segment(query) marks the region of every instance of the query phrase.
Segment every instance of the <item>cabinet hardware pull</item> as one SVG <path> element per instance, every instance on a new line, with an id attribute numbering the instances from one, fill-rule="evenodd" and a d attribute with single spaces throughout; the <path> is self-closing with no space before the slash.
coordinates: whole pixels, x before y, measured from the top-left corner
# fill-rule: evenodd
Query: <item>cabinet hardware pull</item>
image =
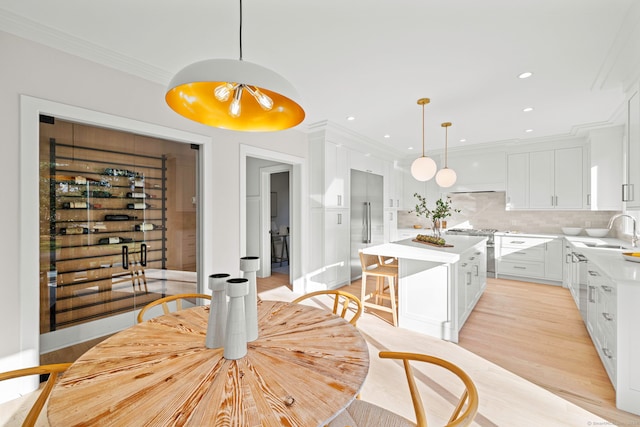
<path id="1" fill-rule="evenodd" d="M 337 195 L 337 204 L 338 206 L 342 206 L 342 195 Z"/>
<path id="2" fill-rule="evenodd" d="M 558 196 L 555 196 L 555 206 L 558 206 Z"/>
<path id="3" fill-rule="evenodd" d="M 596 277 L 601 276 L 595 271 L 590 270 L 589 269 L 588 274 L 593 277 Z"/>
<path id="4" fill-rule="evenodd" d="M 602 350 L 605 356 L 610 359 L 613 357 L 612 352 L 607 348 L 603 347 Z"/>
<path id="5" fill-rule="evenodd" d="M 587 206 L 590 206 L 591 204 L 591 194 L 587 194 Z"/>
<path id="6" fill-rule="evenodd" d="M 523 244 L 526 242 L 524 241 L 512 241 L 509 243 L 516 244 Z"/>
<path id="7" fill-rule="evenodd" d="M 554 206 L 554 196 L 551 196 L 551 206 Z"/>
<path id="8" fill-rule="evenodd" d="M 147 245 L 146 243 L 142 243 L 141 246 L 141 258 L 140 262 L 141 266 L 146 267 L 147 263 Z"/>
<path id="9" fill-rule="evenodd" d="M 526 270 L 526 267 L 520 266 L 516 266 L 512 267 L 515 269 L 519 269 Z"/>
<path id="10" fill-rule="evenodd" d="M 568 264 L 572 262 L 568 259 L 572 259 L 572 255 L 568 253 L 568 254 L 565 255 L 565 264 Z"/>
<path id="11" fill-rule="evenodd" d="M 471 285 L 472 278 L 471 277 L 471 272 L 466 272 L 467 282 L 466 284 L 469 285 Z"/>
<path id="12" fill-rule="evenodd" d="M 123 245 L 122 248 L 122 265 L 123 269 L 127 269 L 129 268 L 128 259 L 128 247 L 127 245 Z"/>
<path id="13" fill-rule="evenodd" d="M 473 268 L 474 268 L 474 272 L 475 276 L 479 276 L 479 267 L 478 265 L 474 265 Z"/>
<path id="14" fill-rule="evenodd" d="M 613 288 L 609 286 L 602 285 L 601 288 L 602 288 L 604 292 L 610 293 L 612 292 Z"/>
<path id="15" fill-rule="evenodd" d="M 595 299 L 593 298 L 594 294 L 595 288 L 594 286 L 589 286 L 588 289 L 588 302 L 592 303 L 596 303 Z"/>
<path id="16" fill-rule="evenodd" d="M 603 312 L 602 315 L 603 316 L 605 320 L 609 321 L 613 321 L 614 320 L 614 316 L 613 315 L 609 313 Z"/>
<path id="17" fill-rule="evenodd" d="M 622 201 L 626 202 L 630 201 L 634 201 L 634 189 L 633 184 L 622 184 Z"/>
<path id="18" fill-rule="evenodd" d="M 337 223 L 338 225 L 342 224 L 342 215 L 343 214 L 339 213 L 337 215 Z"/>
<path id="19" fill-rule="evenodd" d="M 393 200 L 392 198 L 388 199 L 390 200 L 390 204 L 389 207 L 393 208 L 394 207 Z"/>

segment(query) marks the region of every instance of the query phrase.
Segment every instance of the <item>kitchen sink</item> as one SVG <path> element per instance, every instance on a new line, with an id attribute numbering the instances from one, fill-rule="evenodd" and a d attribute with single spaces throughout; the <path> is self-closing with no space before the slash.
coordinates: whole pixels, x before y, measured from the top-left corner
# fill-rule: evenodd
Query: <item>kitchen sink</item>
<path id="1" fill-rule="evenodd" d="M 611 249 L 630 250 L 631 248 L 622 245 L 610 244 L 606 244 L 586 243 L 585 241 L 584 245 L 590 247 L 594 248 L 609 249 Z"/>

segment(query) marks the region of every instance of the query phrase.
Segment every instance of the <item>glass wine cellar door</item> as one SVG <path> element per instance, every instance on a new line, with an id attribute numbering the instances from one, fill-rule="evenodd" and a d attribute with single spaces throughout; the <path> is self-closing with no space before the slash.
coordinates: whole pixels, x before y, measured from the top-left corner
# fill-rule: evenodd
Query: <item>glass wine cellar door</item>
<path id="1" fill-rule="evenodd" d="M 40 325 L 41 335 L 67 328 L 89 327 L 92 322 L 126 314 L 135 322 L 135 312 L 151 301 L 173 293 L 199 292 L 196 277 L 196 200 L 197 146 L 79 124 L 42 116 L 40 127 Z"/>

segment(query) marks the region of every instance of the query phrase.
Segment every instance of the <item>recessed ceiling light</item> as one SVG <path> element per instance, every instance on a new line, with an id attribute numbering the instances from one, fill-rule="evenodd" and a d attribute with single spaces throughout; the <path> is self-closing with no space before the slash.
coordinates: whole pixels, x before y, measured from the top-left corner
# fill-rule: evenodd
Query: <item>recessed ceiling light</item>
<path id="1" fill-rule="evenodd" d="M 412 150 L 415 148 L 411 146 L 407 148 L 409 149 L 407 150 Z"/>
<path id="2" fill-rule="evenodd" d="M 463 138 L 463 139 L 458 140 L 461 142 L 466 142 L 466 139 Z"/>
<path id="3" fill-rule="evenodd" d="M 530 133 L 533 132 L 533 129 L 526 129 L 525 131 L 526 133 Z"/>
<path id="4" fill-rule="evenodd" d="M 385 138 L 387 139 L 391 137 L 390 136 L 389 134 L 385 134 L 384 137 Z"/>
<path id="5" fill-rule="evenodd" d="M 531 72 L 524 72 L 520 74 L 519 73 L 518 78 L 523 79 L 525 79 L 532 76 L 534 74 Z"/>
<path id="6" fill-rule="evenodd" d="M 355 118 L 354 116 L 348 116 L 347 119 L 348 121 L 352 121 L 356 119 Z"/>
<path id="7" fill-rule="evenodd" d="M 521 111 L 526 112 L 530 112 L 534 110 L 534 108 L 532 107 L 526 107 Z"/>

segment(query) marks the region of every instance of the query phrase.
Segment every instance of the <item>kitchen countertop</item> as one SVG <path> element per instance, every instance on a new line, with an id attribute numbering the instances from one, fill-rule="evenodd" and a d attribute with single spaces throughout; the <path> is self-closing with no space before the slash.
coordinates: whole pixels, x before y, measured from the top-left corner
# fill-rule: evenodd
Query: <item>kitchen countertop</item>
<path id="1" fill-rule="evenodd" d="M 576 236 L 566 235 L 561 233 L 555 234 L 504 232 L 499 232 L 495 235 L 506 236 L 516 235 L 534 237 L 565 238 L 577 248 L 589 261 L 594 263 L 599 268 L 611 279 L 618 283 L 624 282 L 640 286 L 640 262 L 638 263 L 627 261 L 621 256 L 621 252 L 640 252 L 640 248 L 633 248 L 630 243 L 616 238 L 601 238 L 586 236 Z M 620 245 L 626 249 L 601 248 L 588 246 L 588 244 L 605 245 Z"/>
<path id="2" fill-rule="evenodd" d="M 487 240 L 487 236 L 475 236 L 445 235 L 447 245 L 452 243 L 453 247 L 438 247 L 417 242 L 413 242 L 412 239 L 406 239 L 365 248 L 362 252 L 370 254 L 391 256 L 399 258 L 448 263 L 454 263 L 459 261 L 461 254 L 477 244 Z"/>

